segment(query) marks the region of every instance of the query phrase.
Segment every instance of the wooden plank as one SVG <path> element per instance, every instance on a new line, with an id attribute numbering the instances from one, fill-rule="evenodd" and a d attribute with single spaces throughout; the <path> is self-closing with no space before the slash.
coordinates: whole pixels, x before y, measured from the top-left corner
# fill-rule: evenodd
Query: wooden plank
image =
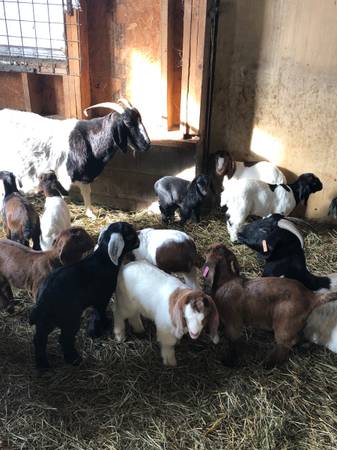
<path id="1" fill-rule="evenodd" d="M 31 112 L 32 110 L 31 100 L 30 93 L 28 77 L 28 73 L 21 73 L 21 77 L 23 90 L 23 95 L 25 107 L 25 110 Z"/>
<path id="2" fill-rule="evenodd" d="M 161 22 L 160 26 L 161 36 L 161 79 L 163 96 L 162 97 L 162 117 L 164 127 L 169 131 L 179 129 L 180 121 L 180 105 L 181 83 L 180 49 L 182 48 L 183 22 L 181 0 L 161 0 Z"/>
<path id="3" fill-rule="evenodd" d="M 183 47 L 181 102 L 181 121 L 183 132 L 186 137 L 199 134 L 200 124 L 200 113 L 202 90 L 205 43 L 205 37 L 207 10 L 209 0 L 185 0 L 184 7 L 184 24 Z"/>
<path id="4" fill-rule="evenodd" d="M 74 9 L 73 15 L 65 14 L 66 33 L 68 44 L 67 48 L 69 61 L 68 67 L 69 73 L 63 77 L 65 102 L 65 116 L 70 117 L 83 118 L 83 109 L 90 105 L 90 91 L 89 68 L 87 24 L 87 4 L 86 0 L 81 0 L 81 10 Z"/>

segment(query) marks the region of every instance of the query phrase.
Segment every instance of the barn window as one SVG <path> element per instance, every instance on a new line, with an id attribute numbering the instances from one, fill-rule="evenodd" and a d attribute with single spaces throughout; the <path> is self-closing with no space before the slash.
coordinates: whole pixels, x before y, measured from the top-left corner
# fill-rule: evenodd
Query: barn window
<path id="1" fill-rule="evenodd" d="M 65 13 L 74 14 L 73 6 L 77 6 L 77 0 L 0 0 L 0 70 L 43 73 L 64 74 L 68 73 L 69 59 L 68 46 L 80 45 L 78 41 L 74 41 L 72 37 L 73 33 L 68 28 L 65 18 Z"/>

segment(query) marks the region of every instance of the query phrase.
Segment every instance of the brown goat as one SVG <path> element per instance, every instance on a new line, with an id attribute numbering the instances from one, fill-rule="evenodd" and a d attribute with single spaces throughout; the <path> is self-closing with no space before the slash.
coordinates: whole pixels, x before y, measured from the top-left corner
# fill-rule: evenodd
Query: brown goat
<path id="1" fill-rule="evenodd" d="M 52 248 L 47 251 L 35 251 L 15 242 L 8 240 L 0 240 L 0 274 L 6 277 L 12 287 L 20 289 L 26 289 L 30 291 L 31 295 L 35 298 L 39 286 L 45 277 L 58 267 L 74 263 L 80 260 L 86 253 L 94 248 L 94 242 L 87 232 L 82 227 L 72 227 L 61 232 L 53 244 Z"/>
<path id="2" fill-rule="evenodd" d="M 211 293 L 218 309 L 221 321 L 224 327 L 225 336 L 229 341 L 229 351 L 225 359 L 225 364 L 232 365 L 236 362 L 237 354 L 237 348 L 236 343 L 244 326 L 250 326 L 261 329 L 273 331 L 276 342 L 274 349 L 266 361 L 266 367 L 270 368 L 287 360 L 289 356 L 289 350 L 299 341 L 299 334 L 304 327 L 307 319 L 313 309 L 323 304 L 337 299 L 337 293 L 317 294 L 309 290 L 296 280 L 275 277 L 259 278 L 252 280 L 246 280 L 241 277 L 238 263 L 234 254 L 223 245 L 215 244 L 208 248 L 203 273 L 206 292 Z"/>
<path id="3" fill-rule="evenodd" d="M 39 217 L 32 204 L 23 196 L 19 192 L 17 188 L 14 174 L 12 172 L 2 171 L 0 173 L 0 178 L 3 182 L 5 191 L 2 214 L 3 218 L 3 225 L 7 238 L 24 245 L 29 246 L 29 240 L 33 239 L 33 249 L 40 250 L 40 222 Z"/>

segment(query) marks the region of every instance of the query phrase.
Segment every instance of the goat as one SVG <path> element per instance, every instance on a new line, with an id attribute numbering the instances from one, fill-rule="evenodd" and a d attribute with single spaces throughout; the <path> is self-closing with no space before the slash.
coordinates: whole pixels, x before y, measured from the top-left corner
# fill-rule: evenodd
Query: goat
<path id="1" fill-rule="evenodd" d="M 70 227 L 71 223 L 70 215 L 68 207 L 61 195 L 68 195 L 68 193 L 59 182 L 54 171 L 49 171 L 39 175 L 39 182 L 38 189 L 44 193 L 45 199 L 44 211 L 40 219 L 41 231 L 40 243 L 42 250 L 47 250 L 51 248 L 52 244 L 60 232 Z"/>
<path id="2" fill-rule="evenodd" d="M 315 291 L 323 292 L 327 290 L 332 291 L 337 291 L 337 274 L 331 274 L 327 276 L 317 276 L 309 272 L 307 268 L 303 246 L 303 239 L 301 234 L 295 225 L 285 219 L 280 215 L 273 214 L 272 216 L 258 220 L 244 226 L 238 235 L 239 242 L 245 244 L 259 253 L 265 260 L 265 264 L 263 276 L 282 276 L 300 281 L 309 289 Z M 337 302 L 333 302 L 321 306 L 315 309 L 308 318 L 306 326 L 304 330 L 304 336 L 310 341 L 324 346 L 337 353 Z"/>
<path id="3" fill-rule="evenodd" d="M 125 337 L 125 320 L 128 319 L 134 331 L 139 334 L 144 331 L 140 315 L 155 322 L 157 331 L 157 338 L 161 347 L 161 354 L 164 365 L 175 366 L 176 362 L 174 347 L 177 341 L 188 332 L 192 339 L 197 339 L 205 325 L 209 324 L 211 337 L 214 343 L 218 343 L 218 314 L 213 300 L 199 289 L 193 290 L 179 280 L 145 261 L 135 261 L 123 266 L 119 272 L 116 291 L 116 301 L 114 305 L 114 331 L 115 337 L 120 343 Z"/>
<path id="4" fill-rule="evenodd" d="M 274 349 L 267 359 L 266 367 L 270 368 L 276 365 L 284 363 L 288 358 L 290 349 L 299 341 L 301 331 L 305 325 L 310 313 L 319 306 L 331 301 L 337 300 L 337 292 L 321 294 L 314 293 L 295 280 L 274 277 L 266 278 L 257 278 L 253 280 L 246 280 L 241 277 L 238 263 L 234 254 L 223 245 L 215 244 L 207 249 L 206 262 L 203 270 L 206 292 L 211 293 L 219 312 L 220 319 L 224 327 L 224 333 L 230 344 L 229 351 L 224 360 L 225 364 L 231 365 L 236 362 L 237 354 L 236 344 L 244 326 L 253 326 L 257 328 L 273 331 L 276 342 Z"/>
<path id="5" fill-rule="evenodd" d="M 15 242 L 4 239 L 0 241 L 0 274 L 6 277 L 12 287 L 19 289 L 27 289 L 34 298 L 41 283 L 53 270 L 63 265 L 68 265 L 78 261 L 87 253 L 93 249 L 94 243 L 92 239 L 86 231 L 80 227 L 72 227 L 61 232 L 54 242 L 51 249 L 47 251 L 35 251 Z"/>
<path id="6" fill-rule="evenodd" d="M 29 247 L 29 240 L 32 239 L 33 243 L 33 249 L 40 250 L 40 222 L 39 217 L 33 206 L 25 197 L 21 195 L 17 188 L 15 177 L 12 172 L 4 171 L 0 171 L 0 178 L 3 182 L 5 193 L 2 208 L 3 224 L 6 235 L 7 238 L 20 243 Z"/>
<path id="7" fill-rule="evenodd" d="M 237 240 L 237 233 L 240 227 L 249 215 L 253 215 L 263 217 L 273 213 L 279 213 L 287 216 L 298 204 L 302 202 L 306 205 L 310 194 L 320 191 L 323 187 L 321 181 L 313 173 L 306 173 L 299 176 L 295 182 L 287 185 L 281 184 L 269 184 L 258 180 L 246 179 L 238 180 L 231 184 L 230 189 L 226 189 L 221 195 L 221 206 L 227 205 L 227 226 L 231 241 Z"/>
<path id="8" fill-rule="evenodd" d="M 138 151 L 147 151 L 150 146 L 150 141 L 138 111 L 128 101 L 121 99 L 120 105 L 108 102 L 91 106 L 85 110 L 85 114 L 89 108 L 103 107 L 115 111 L 103 117 L 86 120 L 68 119 L 60 120 L 43 117 L 33 113 L 4 109 L 0 111 L 0 117 L 2 140 L 7 144 L 6 152 L 2 152 L 0 158 L 0 167 L 15 173 L 21 183 L 23 191 L 28 192 L 38 185 L 38 173 L 54 170 L 63 187 L 68 190 L 71 183 L 78 183 L 83 197 L 87 215 L 94 218 L 91 207 L 90 184 L 103 170 L 105 166 L 118 150 L 126 153 L 128 145 Z"/>
<path id="9" fill-rule="evenodd" d="M 90 306 L 94 307 L 89 326 L 89 333 L 92 337 L 101 335 L 103 331 L 111 326 L 111 322 L 106 315 L 106 308 L 116 287 L 118 271 L 124 254 L 133 250 L 139 245 L 139 240 L 136 232 L 132 226 L 125 222 L 116 222 L 103 229 L 99 236 L 98 245 L 93 254 L 78 262 L 67 267 L 61 267 L 52 272 L 44 281 L 38 291 L 36 304 L 30 315 L 30 323 L 36 325 L 36 331 L 34 339 L 36 365 L 38 369 L 47 369 L 49 365 L 46 349 L 49 334 L 56 328 L 60 328 L 61 332 L 59 340 L 63 351 L 65 362 L 75 365 L 79 364 L 81 359 L 75 347 L 75 338 L 80 326 L 82 312 Z"/>
<path id="10" fill-rule="evenodd" d="M 144 259 L 168 273 L 181 273 L 187 285 L 192 288 L 198 288 L 196 267 L 201 267 L 201 262 L 200 258 L 197 254 L 196 246 L 192 238 L 185 233 L 177 230 L 158 230 L 151 228 L 146 228 L 138 232 L 140 243 L 139 247 L 132 252 L 136 260 Z"/>
<path id="11" fill-rule="evenodd" d="M 225 151 L 215 153 L 215 169 L 216 175 L 223 177 L 227 177 L 227 180 L 251 179 L 255 179 L 263 181 L 266 183 L 275 184 L 286 184 L 287 182 L 286 178 L 280 169 L 268 161 L 252 162 L 242 162 L 234 161 L 229 152 Z M 225 178 L 223 182 L 225 185 Z"/>
<path id="12" fill-rule="evenodd" d="M 180 224 L 183 225 L 193 214 L 196 221 L 200 222 L 200 210 L 202 202 L 208 193 L 209 187 L 209 178 L 205 175 L 199 175 L 190 182 L 181 178 L 172 176 L 165 176 L 156 181 L 154 185 L 154 189 L 159 201 L 159 206 L 163 223 L 165 224 L 174 219 L 174 214 L 177 208 L 179 209 L 180 217 Z"/>

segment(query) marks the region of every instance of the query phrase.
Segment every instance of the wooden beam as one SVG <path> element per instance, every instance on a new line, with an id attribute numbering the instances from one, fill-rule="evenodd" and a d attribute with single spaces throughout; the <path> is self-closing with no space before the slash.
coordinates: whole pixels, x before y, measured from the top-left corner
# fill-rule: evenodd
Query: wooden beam
<path id="1" fill-rule="evenodd" d="M 65 14 L 66 33 L 68 45 L 67 44 L 69 62 L 68 65 L 68 74 L 63 76 L 64 101 L 65 109 L 65 116 L 68 118 L 72 117 L 83 118 L 83 109 L 90 105 L 90 90 L 89 67 L 88 44 L 87 19 L 87 0 L 81 0 L 81 6 L 80 10 L 74 9 L 72 15 Z"/>
<path id="2" fill-rule="evenodd" d="M 162 114 L 163 126 L 168 130 L 174 130 L 179 129 L 180 123 L 180 106 L 181 84 L 181 70 L 180 57 L 182 46 L 183 27 L 182 6 L 181 0 L 161 0 L 161 22 L 160 26 L 161 36 L 161 77 L 163 97 L 162 98 Z"/>
<path id="3" fill-rule="evenodd" d="M 200 134 L 200 113 L 202 94 L 202 87 L 204 79 L 205 49 L 207 47 L 206 40 L 207 8 L 210 0 L 185 0 L 184 5 L 184 25 L 183 44 L 182 77 L 180 118 L 183 133 L 187 137 Z"/>

